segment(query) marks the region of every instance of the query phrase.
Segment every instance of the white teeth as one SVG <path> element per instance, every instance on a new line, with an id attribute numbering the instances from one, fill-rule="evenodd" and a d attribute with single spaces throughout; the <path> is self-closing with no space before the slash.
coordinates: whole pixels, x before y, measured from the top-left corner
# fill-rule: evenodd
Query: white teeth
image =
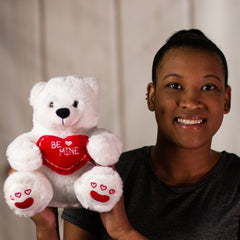
<path id="1" fill-rule="evenodd" d="M 182 124 L 189 125 L 193 125 L 200 124 L 204 121 L 201 119 L 194 119 L 196 120 L 185 119 L 177 118 L 177 122 Z"/>

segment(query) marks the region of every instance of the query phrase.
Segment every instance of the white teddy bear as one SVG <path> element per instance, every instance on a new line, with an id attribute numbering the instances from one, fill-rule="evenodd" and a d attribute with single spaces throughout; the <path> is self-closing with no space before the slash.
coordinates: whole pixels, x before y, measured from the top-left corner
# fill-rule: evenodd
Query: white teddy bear
<path id="1" fill-rule="evenodd" d="M 56 207 L 81 207 L 88 208 L 95 211 L 104 212 L 111 210 L 122 195 L 122 181 L 118 173 L 108 166 L 114 165 L 117 162 L 122 151 L 122 142 L 117 136 L 104 129 L 97 128 L 99 118 L 98 107 L 98 101 L 99 89 L 96 79 L 92 78 L 81 78 L 76 76 L 54 77 L 47 82 L 39 82 L 34 85 L 31 91 L 30 98 L 30 103 L 33 108 L 33 126 L 32 130 L 17 137 L 7 148 L 7 156 L 11 167 L 17 171 L 10 175 L 6 180 L 4 184 L 5 199 L 11 209 L 18 215 L 26 217 L 30 217 L 46 208 L 47 206 Z"/>

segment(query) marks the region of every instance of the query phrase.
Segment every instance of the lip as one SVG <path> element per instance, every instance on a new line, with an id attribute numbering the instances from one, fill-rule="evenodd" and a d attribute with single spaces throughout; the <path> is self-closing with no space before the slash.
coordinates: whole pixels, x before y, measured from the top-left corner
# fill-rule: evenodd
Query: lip
<path id="1" fill-rule="evenodd" d="M 179 116 L 174 119 L 174 120 L 177 125 L 184 129 L 197 130 L 201 128 L 206 122 L 206 118 L 205 118 L 201 116 Z"/>

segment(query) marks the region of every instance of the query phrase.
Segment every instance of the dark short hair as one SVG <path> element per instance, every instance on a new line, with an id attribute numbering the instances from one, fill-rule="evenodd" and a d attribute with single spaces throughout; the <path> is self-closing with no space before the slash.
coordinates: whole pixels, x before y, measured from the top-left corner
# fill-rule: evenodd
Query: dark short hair
<path id="1" fill-rule="evenodd" d="M 173 48 L 180 47 L 189 47 L 193 48 L 206 50 L 215 53 L 219 56 L 223 66 L 223 70 L 225 77 L 225 86 L 229 85 L 228 84 L 228 71 L 227 62 L 225 57 L 221 50 L 208 38 L 199 30 L 197 29 L 192 29 L 188 30 L 182 30 L 177 32 L 170 37 L 165 44 L 159 49 L 154 58 L 152 68 L 152 80 L 155 85 L 156 83 L 156 70 L 159 64 L 162 60 L 165 53 L 169 50 Z"/>

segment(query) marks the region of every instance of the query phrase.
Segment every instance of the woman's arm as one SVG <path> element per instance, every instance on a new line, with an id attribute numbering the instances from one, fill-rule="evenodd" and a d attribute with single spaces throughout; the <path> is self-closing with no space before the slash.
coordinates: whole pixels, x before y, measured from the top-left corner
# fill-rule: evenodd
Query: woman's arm
<path id="1" fill-rule="evenodd" d="M 135 240 L 147 240 L 147 238 L 142 235 L 133 228 L 130 223 L 127 216 L 125 209 L 123 197 L 120 200 L 114 207 L 110 212 L 100 214 L 102 222 L 106 229 L 108 233 L 113 239 L 118 240 L 130 240 L 128 239 Z"/>
<path id="2" fill-rule="evenodd" d="M 36 226 L 36 228 L 37 240 L 59 240 L 58 221 L 57 209 L 50 208 L 46 208 L 43 212 L 40 213 L 35 215 L 32 219 Z M 65 220 L 64 221 L 64 240 L 99 240 L 99 239 L 95 234 L 88 232 L 69 222 Z"/>
<path id="3" fill-rule="evenodd" d="M 46 209 L 32 217 L 32 219 L 36 226 L 36 230 L 37 238 L 39 240 L 50 240 L 48 239 L 55 240 L 59 240 L 58 221 L 58 216 L 57 209 L 50 208 L 46 208 Z"/>
<path id="4" fill-rule="evenodd" d="M 125 209 L 124 204 L 123 198 L 121 198 L 121 199 L 110 212 L 105 213 L 101 213 L 100 215 L 102 222 L 108 233 L 113 239 L 118 240 L 144 240 L 148 239 L 146 238 L 134 229 L 129 222 Z M 66 220 L 64 222 L 64 240 L 99 240 L 101 236 L 97 236 L 97 235 L 84 230 L 81 228 L 73 224 Z"/>
<path id="5" fill-rule="evenodd" d="M 95 234 L 88 232 L 81 228 L 71 223 L 66 220 L 64 220 L 64 240 L 98 240 L 101 238 L 98 238 Z"/>

